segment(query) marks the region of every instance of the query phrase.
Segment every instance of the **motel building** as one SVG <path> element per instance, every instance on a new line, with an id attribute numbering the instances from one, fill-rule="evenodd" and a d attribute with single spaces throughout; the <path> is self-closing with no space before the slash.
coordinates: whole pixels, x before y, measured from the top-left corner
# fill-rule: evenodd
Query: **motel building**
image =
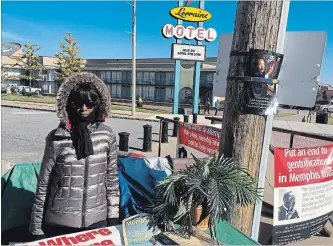
<path id="1" fill-rule="evenodd" d="M 136 78 L 136 95 L 146 101 L 166 103 L 172 103 L 174 90 L 174 67 L 175 61 L 169 58 L 149 58 L 145 59 L 136 59 L 137 64 L 136 67 L 137 71 Z M 84 67 L 84 71 L 90 72 L 95 74 L 105 82 L 113 99 L 131 99 L 132 69 L 132 59 L 83 59 Z M 57 94 L 58 84 L 55 80 L 55 72 L 58 68 L 55 64 L 57 58 L 48 56 L 40 56 L 40 60 L 46 69 L 43 73 L 37 75 L 40 80 L 32 82 L 32 87 L 41 88 L 45 94 Z M 179 96 L 179 102 L 182 104 L 192 104 L 194 69 L 194 61 L 181 61 L 180 89 Z M 213 84 L 215 75 L 217 57 L 206 58 L 201 64 L 200 85 L 199 95 L 202 100 L 208 98 L 212 99 Z M 12 57 L 19 56 L 22 54 L 21 45 L 17 43 L 2 43 L 2 52 L 1 56 L 2 62 L 2 69 L 9 75 L 13 75 L 24 74 L 25 72 Z M 30 81 L 22 79 L 9 79 L 4 82 L 8 84 L 14 84 L 28 86 Z"/>

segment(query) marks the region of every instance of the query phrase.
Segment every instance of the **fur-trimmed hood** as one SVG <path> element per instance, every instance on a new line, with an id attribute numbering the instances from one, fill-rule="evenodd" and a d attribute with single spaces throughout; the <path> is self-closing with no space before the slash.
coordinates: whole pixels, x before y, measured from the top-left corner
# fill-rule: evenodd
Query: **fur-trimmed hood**
<path id="1" fill-rule="evenodd" d="M 81 84 L 92 84 L 96 89 L 100 96 L 100 102 L 98 110 L 100 115 L 104 116 L 105 118 L 108 117 L 111 104 L 111 99 L 110 94 L 104 82 L 94 74 L 86 72 L 79 72 L 81 73 L 76 73 L 65 79 L 61 85 L 58 91 L 57 98 L 57 115 L 62 123 L 66 123 L 68 119 L 68 115 L 66 109 L 68 103 L 69 95 L 76 85 Z"/>

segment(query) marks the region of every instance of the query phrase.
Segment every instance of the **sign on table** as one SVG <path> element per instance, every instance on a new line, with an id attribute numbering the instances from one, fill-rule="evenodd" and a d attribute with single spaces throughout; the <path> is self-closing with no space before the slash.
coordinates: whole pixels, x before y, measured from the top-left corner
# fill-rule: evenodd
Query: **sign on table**
<path id="1" fill-rule="evenodd" d="M 63 235 L 32 242 L 21 244 L 19 245 L 122 245 L 121 235 L 118 229 L 114 227 L 108 227 L 104 228 L 85 231 L 80 232 L 71 234 Z"/>

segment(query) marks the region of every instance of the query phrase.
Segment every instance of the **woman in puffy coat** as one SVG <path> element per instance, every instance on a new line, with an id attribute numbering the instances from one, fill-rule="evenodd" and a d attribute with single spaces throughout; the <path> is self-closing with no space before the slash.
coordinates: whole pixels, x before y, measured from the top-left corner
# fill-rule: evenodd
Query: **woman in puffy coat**
<path id="1" fill-rule="evenodd" d="M 111 105 L 111 99 L 108 91 L 103 81 L 91 73 L 84 72 L 75 74 L 65 80 L 59 89 L 57 97 L 57 114 L 60 119 L 60 126 L 49 133 L 46 139 L 46 145 L 38 181 L 35 199 L 32 210 L 30 226 L 30 233 L 34 236 L 34 240 L 61 235 L 91 229 L 118 224 L 119 212 L 119 186 L 117 172 L 117 145 L 115 135 L 111 129 L 102 122 L 108 114 Z"/>

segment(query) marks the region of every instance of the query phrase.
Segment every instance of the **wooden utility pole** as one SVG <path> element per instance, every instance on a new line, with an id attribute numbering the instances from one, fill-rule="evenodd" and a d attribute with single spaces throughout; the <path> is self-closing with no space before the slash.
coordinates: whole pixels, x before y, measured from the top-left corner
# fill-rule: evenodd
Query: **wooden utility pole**
<path id="1" fill-rule="evenodd" d="M 242 98 L 245 92 L 244 83 L 253 83 L 251 82 L 243 82 L 238 80 L 228 79 L 227 83 L 224 113 L 221 135 L 220 152 L 228 157 L 232 157 L 246 168 L 248 168 L 253 177 L 258 178 L 259 169 L 265 130 L 265 124 L 266 120 L 264 116 L 252 115 L 242 115 L 240 112 L 240 98 Z M 237 8 L 231 51 L 247 52 L 250 48 L 276 51 L 282 7 L 282 1 L 239 1 Z M 231 217 L 231 223 L 249 236 L 251 235 L 253 218 L 254 206 L 250 206 L 245 208 L 235 207 Z M 247 65 L 247 59 L 243 56 L 230 56 L 229 76 L 244 75 Z"/>

